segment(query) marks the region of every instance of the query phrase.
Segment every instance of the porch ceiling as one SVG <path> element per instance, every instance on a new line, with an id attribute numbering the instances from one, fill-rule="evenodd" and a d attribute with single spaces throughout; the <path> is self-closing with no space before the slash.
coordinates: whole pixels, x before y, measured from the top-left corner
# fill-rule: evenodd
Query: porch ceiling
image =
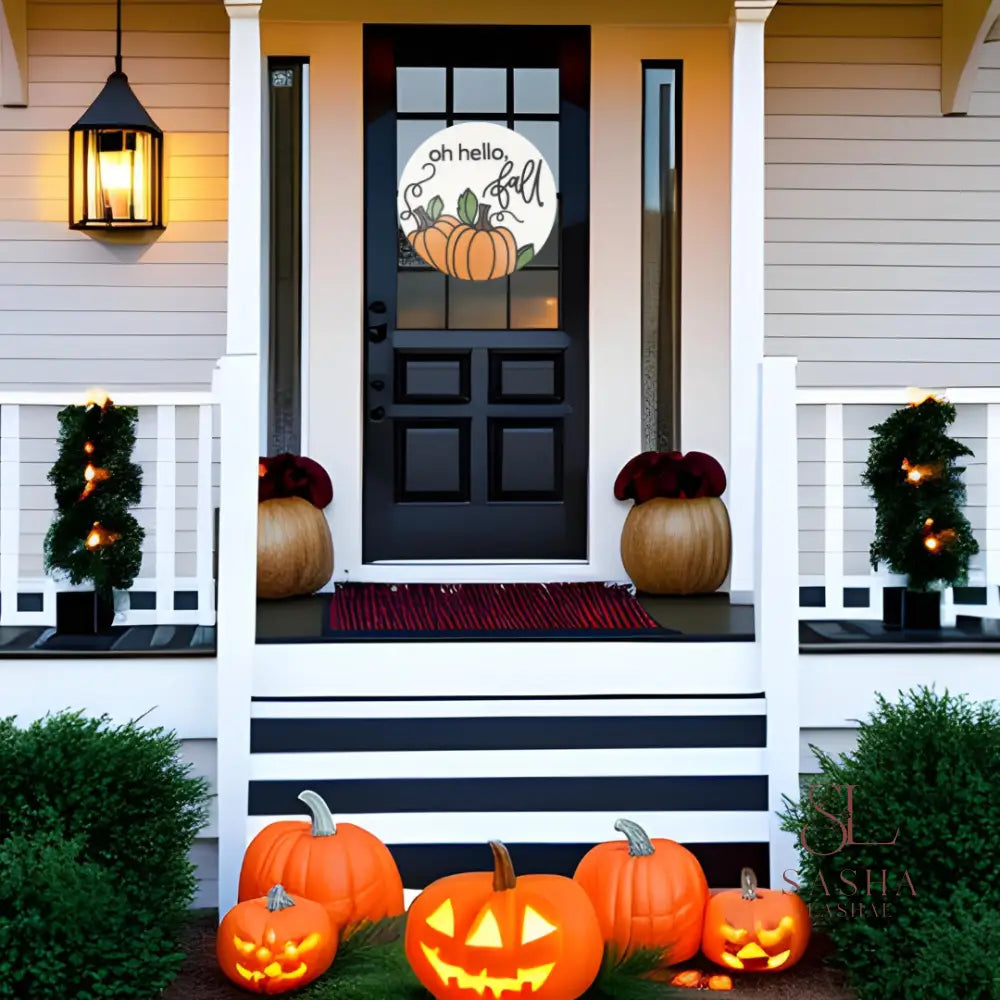
<path id="1" fill-rule="evenodd" d="M 631 25 L 669 24 L 686 26 L 727 24 L 733 9 L 733 0 L 617 0 L 613 3 L 603 0 L 509 0 L 503 4 L 471 3 L 466 0 L 263 0 L 262 18 L 276 21 L 350 21 L 394 23 L 616 24 Z"/>

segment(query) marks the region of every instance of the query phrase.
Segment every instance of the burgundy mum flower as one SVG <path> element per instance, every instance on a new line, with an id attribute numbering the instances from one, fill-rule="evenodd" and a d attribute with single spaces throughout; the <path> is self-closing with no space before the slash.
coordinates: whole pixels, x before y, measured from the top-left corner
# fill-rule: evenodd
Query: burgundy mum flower
<path id="1" fill-rule="evenodd" d="M 320 464 L 309 458 L 287 453 L 259 459 L 258 502 L 275 498 L 300 497 L 307 500 L 319 509 L 324 509 L 333 499 L 333 489 L 330 477 Z"/>
<path id="2" fill-rule="evenodd" d="M 658 452 L 648 451 L 637 455 L 624 466 L 616 479 L 614 490 L 615 497 L 620 500 L 632 499 L 639 504 L 654 498 L 692 498 L 721 496 L 726 487 L 726 477 L 720 464 L 711 456 L 701 452 L 690 452 L 683 456 L 680 452 Z"/>

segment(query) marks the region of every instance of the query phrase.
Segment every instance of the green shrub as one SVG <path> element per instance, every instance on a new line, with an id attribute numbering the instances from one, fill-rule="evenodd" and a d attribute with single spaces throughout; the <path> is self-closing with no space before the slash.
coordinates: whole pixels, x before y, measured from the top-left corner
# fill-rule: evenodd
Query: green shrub
<path id="1" fill-rule="evenodd" d="M 195 837 L 207 820 L 208 791 L 204 779 L 192 778 L 177 756 L 179 742 L 174 734 L 132 723 L 112 728 L 107 718 L 87 719 L 79 713 L 62 713 L 19 730 L 12 719 L 0 720 L 0 942 L 17 941 L 17 963 L 34 970 L 27 988 L 11 993 L 25 1000 L 49 1000 L 54 997 L 95 998 L 154 997 L 173 979 L 181 959 L 177 944 L 195 888 L 194 868 L 187 857 Z M 66 977 L 80 974 L 76 946 L 83 934 L 91 942 L 86 950 L 95 967 L 88 984 L 65 991 Z M 10 983 L 15 951 L 0 944 L 0 983 Z M 33 932 L 47 922 L 46 934 Z"/>
<path id="2" fill-rule="evenodd" d="M 960 995 L 965 1000 L 1000 1000 L 990 969 L 1000 963 L 1000 950 L 996 945 L 1000 896 L 1000 713 L 993 703 L 977 705 L 963 698 L 922 688 L 891 703 L 879 694 L 877 710 L 860 726 L 857 750 L 836 760 L 813 747 L 822 773 L 812 784 L 813 802 L 787 803 L 782 828 L 799 835 L 804 828 L 809 851 L 800 844 L 799 891 L 809 903 L 815 925 L 830 935 L 836 947 L 835 960 L 843 966 L 860 1000 L 936 1000 Z M 844 844 L 848 814 L 848 786 L 853 786 L 853 845 Z M 867 870 L 872 872 L 872 895 L 867 895 Z M 887 893 L 882 895 L 882 870 L 886 872 Z M 858 887 L 854 892 L 843 879 L 844 875 Z M 993 953 L 982 949 L 992 939 Z M 894 840 L 894 844 L 862 843 Z M 919 954 L 934 961 L 918 961 Z"/>

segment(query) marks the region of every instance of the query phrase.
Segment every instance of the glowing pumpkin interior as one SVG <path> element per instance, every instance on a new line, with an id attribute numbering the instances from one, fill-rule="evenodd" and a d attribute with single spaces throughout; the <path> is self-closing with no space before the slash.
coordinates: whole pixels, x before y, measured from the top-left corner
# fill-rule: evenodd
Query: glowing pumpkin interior
<path id="1" fill-rule="evenodd" d="M 309 967 L 305 957 L 323 943 L 323 936 L 315 932 L 298 941 L 280 941 L 273 927 L 266 930 L 261 943 L 245 940 L 234 934 L 232 940 L 235 951 L 244 958 L 246 965 L 239 961 L 235 965 L 238 976 L 250 983 L 259 983 L 263 980 L 300 980 L 308 973 Z"/>
<path id="2" fill-rule="evenodd" d="M 460 966 L 446 962 L 440 955 L 440 947 L 431 947 L 424 941 L 420 946 L 429 963 L 444 985 L 454 979 L 460 989 L 475 989 L 481 996 L 488 987 L 496 997 L 503 992 L 520 992 L 528 983 L 536 993 L 548 978 L 555 966 L 554 962 L 518 969 L 515 976 L 490 976 L 484 967 L 478 972 L 472 972 Z M 559 929 L 530 905 L 525 905 L 517 940 L 504 940 L 499 920 L 489 903 L 475 919 L 464 941 L 466 948 L 507 949 L 541 940 Z M 429 927 L 448 938 L 455 938 L 455 915 L 452 900 L 448 897 L 428 916 L 426 922 Z"/>
<path id="3" fill-rule="evenodd" d="M 750 971 L 774 970 L 783 966 L 791 956 L 791 948 L 786 946 L 796 928 L 792 916 L 783 916 L 776 927 L 766 928 L 759 920 L 755 922 L 753 936 L 748 928 L 735 926 L 725 921 L 718 930 L 727 944 L 721 956 L 724 963 L 732 969 Z"/>

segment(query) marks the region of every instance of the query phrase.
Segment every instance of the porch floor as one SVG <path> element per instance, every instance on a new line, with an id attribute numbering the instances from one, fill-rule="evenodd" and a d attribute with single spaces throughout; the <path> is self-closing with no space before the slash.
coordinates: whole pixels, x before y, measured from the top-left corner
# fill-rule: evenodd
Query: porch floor
<path id="1" fill-rule="evenodd" d="M 958 615 L 955 626 L 942 628 L 938 631 L 891 631 L 886 629 L 880 620 L 851 620 L 801 621 L 799 627 L 800 651 L 812 653 L 885 652 L 951 652 L 1000 651 L 1000 620 Z"/>
<path id="2" fill-rule="evenodd" d="M 648 635 L 619 634 L 612 630 L 597 632 L 583 641 L 664 641 L 685 642 L 754 641 L 753 607 L 730 604 L 726 593 L 686 597 L 663 597 L 639 594 L 638 598 L 646 612 L 666 631 L 662 634 Z M 334 637 L 324 634 L 324 627 L 329 618 L 330 594 L 320 594 L 307 597 L 257 602 L 257 643 L 372 642 L 412 641 L 443 642 L 441 634 L 422 638 L 418 635 L 402 637 Z M 499 634 L 494 641 L 518 641 Z M 465 637 L 456 631 L 454 641 L 465 641 Z M 554 635 L 552 641 L 566 641 L 564 636 Z M 483 641 L 482 637 L 476 636 L 468 641 Z"/>

